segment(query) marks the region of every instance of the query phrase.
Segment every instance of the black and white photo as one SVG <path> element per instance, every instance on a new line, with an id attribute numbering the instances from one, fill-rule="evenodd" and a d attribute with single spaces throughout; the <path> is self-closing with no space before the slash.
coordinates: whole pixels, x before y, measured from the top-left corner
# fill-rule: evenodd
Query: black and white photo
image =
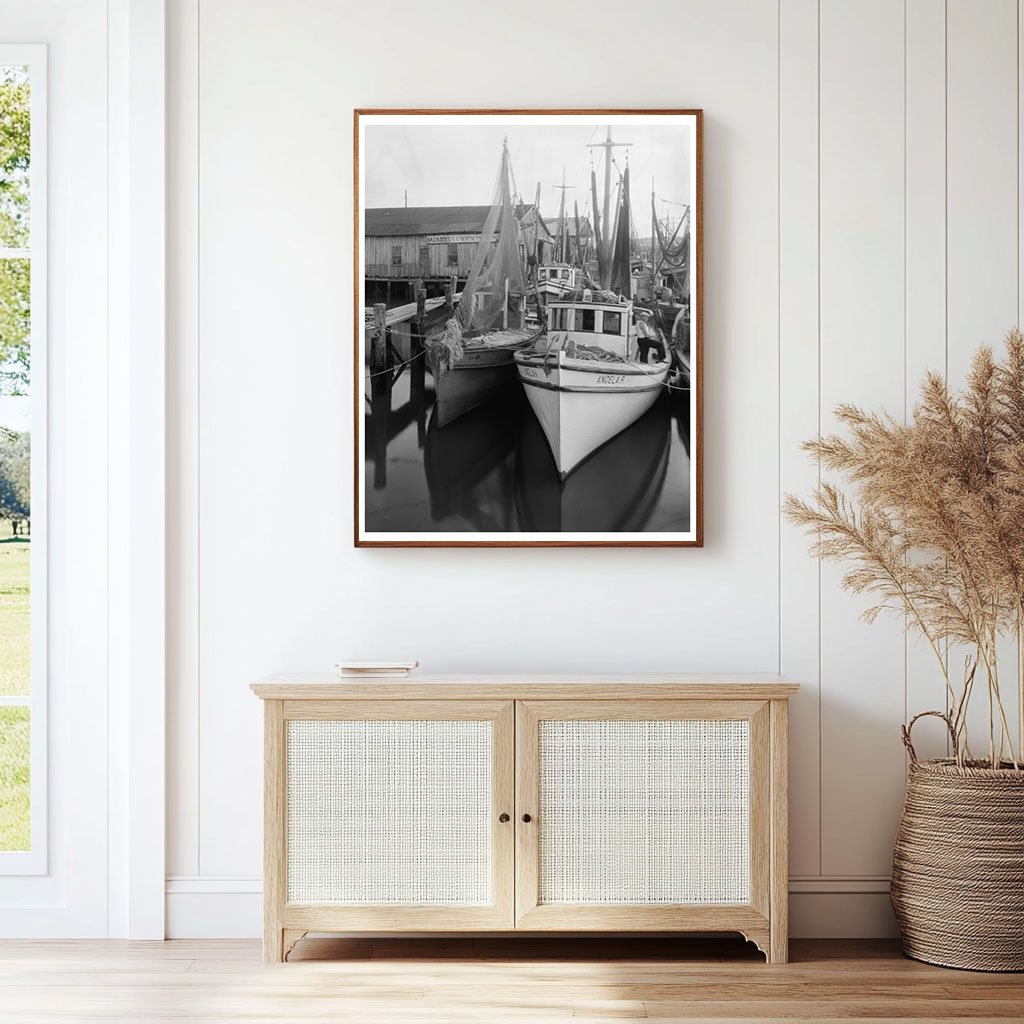
<path id="1" fill-rule="evenodd" d="M 610 111 L 359 111 L 355 123 L 356 165 L 356 427 L 355 520 L 357 545 L 701 545 L 701 117 L 699 111 L 614 112 Z"/>

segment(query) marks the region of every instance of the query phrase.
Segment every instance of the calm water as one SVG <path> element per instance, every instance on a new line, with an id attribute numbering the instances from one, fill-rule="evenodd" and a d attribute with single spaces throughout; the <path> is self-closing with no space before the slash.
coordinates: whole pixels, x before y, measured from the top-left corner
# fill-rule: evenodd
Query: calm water
<path id="1" fill-rule="evenodd" d="M 561 483 L 545 437 L 517 381 L 506 392 L 439 429 L 436 422 L 432 376 L 421 368 L 410 372 L 421 360 L 406 368 L 390 395 L 369 399 L 364 403 L 366 524 L 370 531 L 507 532 L 555 531 L 634 532 L 686 532 L 689 528 L 689 392 L 665 391 L 650 412 L 591 456 Z"/>

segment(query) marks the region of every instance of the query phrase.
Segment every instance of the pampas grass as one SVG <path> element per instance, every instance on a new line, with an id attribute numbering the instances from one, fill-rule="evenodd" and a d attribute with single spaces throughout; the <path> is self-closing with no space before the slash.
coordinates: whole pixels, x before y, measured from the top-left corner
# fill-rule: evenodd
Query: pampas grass
<path id="1" fill-rule="evenodd" d="M 853 405 L 840 405 L 835 413 L 845 432 L 810 440 L 802 447 L 824 470 L 844 478 L 850 496 L 834 483 L 822 482 L 807 501 L 787 494 L 783 511 L 789 521 L 804 527 L 813 540 L 812 555 L 849 564 L 843 588 L 874 599 L 862 616 L 869 623 L 885 610 L 904 615 L 908 630 L 921 636 L 935 654 L 946 684 L 949 709 L 960 741 L 961 761 L 971 759 L 966 710 L 981 678 L 989 712 L 987 759 L 994 769 L 1009 759 L 1016 770 L 1024 764 L 1024 337 L 1016 327 L 1006 336 L 1004 358 L 997 361 L 990 347 L 981 348 L 974 356 L 964 391 L 956 392 L 935 372 L 926 377 L 909 425 L 885 413 L 868 413 Z M 997 639 L 1008 634 L 1016 640 L 1015 684 L 1019 692 L 1019 748 L 1014 754 L 1002 696 Z M 967 647 L 962 673 L 950 673 L 950 648 Z"/>

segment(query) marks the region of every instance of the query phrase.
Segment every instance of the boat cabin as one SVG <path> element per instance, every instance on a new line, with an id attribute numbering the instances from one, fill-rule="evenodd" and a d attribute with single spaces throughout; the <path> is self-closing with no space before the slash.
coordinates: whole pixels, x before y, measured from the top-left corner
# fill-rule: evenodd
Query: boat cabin
<path id="1" fill-rule="evenodd" d="M 632 321 L 633 303 L 624 298 L 606 301 L 594 300 L 591 290 L 584 290 L 582 299 L 551 300 L 548 304 L 548 337 L 552 347 L 569 348 L 579 346 L 603 348 L 623 358 L 632 358 L 636 355 L 635 332 Z"/>
<path id="2" fill-rule="evenodd" d="M 578 287 L 579 270 L 566 264 L 538 266 L 537 275 L 537 282 L 538 288 L 542 294 L 558 296 Z"/>
<path id="3" fill-rule="evenodd" d="M 564 283 L 571 286 L 575 281 L 577 269 L 566 265 L 555 265 L 553 266 L 543 266 L 538 269 L 538 279 L 541 281 L 550 280 L 556 282 Z"/>

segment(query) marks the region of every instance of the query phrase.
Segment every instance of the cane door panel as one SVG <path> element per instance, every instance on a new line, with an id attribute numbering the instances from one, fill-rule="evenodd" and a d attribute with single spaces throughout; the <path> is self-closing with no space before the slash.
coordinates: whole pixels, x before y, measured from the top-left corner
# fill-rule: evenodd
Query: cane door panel
<path id="1" fill-rule="evenodd" d="M 284 707 L 284 818 L 283 925 L 297 929 L 311 925 L 341 929 L 508 928 L 513 926 L 513 709 L 511 701 L 381 701 L 377 702 L 287 701 Z"/>
<path id="2" fill-rule="evenodd" d="M 649 930 L 702 927 L 753 932 L 766 926 L 769 902 L 768 866 L 764 852 L 769 850 L 769 713 L 766 701 L 604 701 L 517 701 L 516 747 L 517 928 Z"/>

